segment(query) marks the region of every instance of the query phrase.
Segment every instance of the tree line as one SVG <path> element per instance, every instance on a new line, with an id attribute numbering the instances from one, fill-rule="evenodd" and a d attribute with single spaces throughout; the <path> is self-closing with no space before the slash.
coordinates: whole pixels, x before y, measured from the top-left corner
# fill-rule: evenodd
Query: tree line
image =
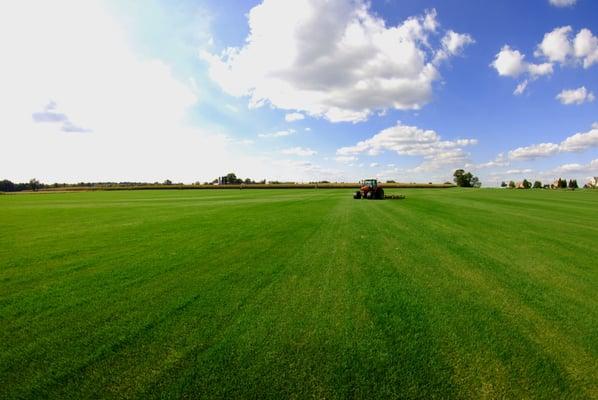
<path id="1" fill-rule="evenodd" d="M 533 184 L 529 180 L 525 179 L 521 182 L 517 183 L 511 180 L 508 184 L 504 181 L 501 183 L 501 187 L 515 189 L 515 188 L 522 189 L 551 189 L 575 189 L 580 188 L 576 179 L 568 179 L 570 180 L 560 178 L 552 184 L 544 184 L 538 180 L 534 181 Z"/>

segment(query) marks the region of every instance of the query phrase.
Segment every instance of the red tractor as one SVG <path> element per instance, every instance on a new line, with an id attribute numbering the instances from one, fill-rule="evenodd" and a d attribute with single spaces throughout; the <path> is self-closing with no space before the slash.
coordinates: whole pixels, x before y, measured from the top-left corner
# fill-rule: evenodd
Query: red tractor
<path id="1" fill-rule="evenodd" d="M 382 187 L 378 185 L 377 179 L 366 179 L 361 182 L 361 186 L 359 190 L 355 192 L 353 198 L 356 199 L 363 199 L 361 198 L 370 199 L 385 199 L 384 191 Z"/>

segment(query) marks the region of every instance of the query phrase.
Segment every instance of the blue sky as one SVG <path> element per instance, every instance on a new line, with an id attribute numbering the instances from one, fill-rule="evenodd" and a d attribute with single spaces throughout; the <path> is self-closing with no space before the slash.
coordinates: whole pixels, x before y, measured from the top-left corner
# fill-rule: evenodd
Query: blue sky
<path id="1" fill-rule="evenodd" d="M 467 1 L 303 1 L 164 1 L 124 2 L 109 0 L 80 5 L 73 1 L 58 1 L 50 7 L 33 1 L 0 6 L 0 41 L 10 61 L 2 67 L 0 104 L 8 117 L 0 122 L 0 138 L 4 147 L 28 146 L 30 157 L 16 155 L 0 158 L 1 178 L 72 182 L 81 180 L 206 181 L 232 170 L 244 177 L 306 181 L 327 180 L 349 181 L 372 176 L 400 181 L 446 181 L 457 167 L 465 167 L 480 176 L 485 186 L 496 186 L 501 180 L 538 179 L 548 182 L 561 175 L 582 180 L 598 174 L 598 65 L 598 3 L 591 0 Z M 289 115 L 299 115 L 303 119 L 288 121 Z"/>

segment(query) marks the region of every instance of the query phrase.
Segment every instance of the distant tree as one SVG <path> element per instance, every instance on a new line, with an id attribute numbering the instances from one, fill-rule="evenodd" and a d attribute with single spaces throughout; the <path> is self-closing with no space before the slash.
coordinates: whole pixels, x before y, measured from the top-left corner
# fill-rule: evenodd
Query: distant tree
<path id="1" fill-rule="evenodd" d="M 523 189 L 530 189 L 532 186 L 531 182 L 530 182 L 526 179 L 524 179 L 522 183 Z"/>
<path id="2" fill-rule="evenodd" d="M 566 179 L 562 179 L 560 177 L 557 184 L 558 186 L 558 188 L 565 189 L 567 188 L 567 183 Z"/>
<path id="3" fill-rule="evenodd" d="M 482 185 L 482 183 L 480 182 L 478 177 L 474 176 L 471 180 L 470 183 L 472 187 L 476 188 L 480 188 Z"/>
<path id="4" fill-rule="evenodd" d="M 8 180 L 4 180 L 0 181 L 0 192 L 11 192 L 15 191 L 15 185 L 12 181 Z"/>
<path id="5" fill-rule="evenodd" d="M 386 183 L 393 184 L 397 182 L 394 180 L 387 180 Z"/>
<path id="6" fill-rule="evenodd" d="M 510 180 L 508 187 L 512 189 L 516 187 L 516 186 L 515 182 L 511 180 L 511 182 Z"/>
<path id="7" fill-rule="evenodd" d="M 507 187 L 508 186 L 506 182 L 502 181 L 500 186 L 503 188 Z"/>
<path id="8" fill-rule="evenodd" d="M 474 183 L 475 184 L 479 183 L 479 179 L 473 176 L 470 172 L 466 172 L 462 169 L 458 169 L 453 173 L 454 178 L 454 182 L 460 187 L 474 187 Z"/>
<path id="9" fill-rule="evenodd" d="M 172 185 L 172 181 L 168 179 L 167 179 L 162 183 L 165 185 Z"/>
<path id="10" fill-rule="evenodd" d="M 226 175 L 226 180 L 227 184 L 239 184 L 243 183 L 243 180 L 239 178 L 237 178 L 236 174 L 231 172 Z"/>
<path id="11" fill-rule="evenodd" d="M 536 180 L 533 185 L 534 190 L 535 189 L 539 189 L 542 188 L 542 183 L 540 181 Z"/>
<path id="12" fill-rule="evenodd" d="M 575 189 L 579 188 L 578 184 L 576 179 L 570 179 L 569 182 L 568 187 L 571 189 Z"/>
<path id="13" fill-rule="evenodd" d="M 29 186 L 31 190 L 36 191 L 40 188 L 40 182 L 35 178 L 31 178 L 29 182 Z"/>

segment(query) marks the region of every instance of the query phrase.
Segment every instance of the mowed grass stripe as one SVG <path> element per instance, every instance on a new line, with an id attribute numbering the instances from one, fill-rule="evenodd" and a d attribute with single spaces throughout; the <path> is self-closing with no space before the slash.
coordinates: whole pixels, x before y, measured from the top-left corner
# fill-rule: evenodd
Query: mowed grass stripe
<path id="1" fill-rule="evenodd" d="M 104 192 L 0 197 L 0 340 L 7 345 L 0 350 L 0 397 L 213 397 L 446 398 L 481 397 L 596 398 L 598 309 L 594 292 L 598 278 L 592 253 L 582 250 L 596 242 L 598 196 L 591 192 L 464 190 L 400 190 L 408 200 L 377 202 L 351 200 L 348 190 L 242 191 L 210 192 Z"/>
<path id="2" fill-rule="evenodd" d="M 595 298 L 588 292 L 586 297 L 592 299 L 591 303 L 583 302 L 584 296 L 578 293 L 574 300 L 570 295 L 576 291 L 572 289 L 565 298 L 559 296 L 562 286 L 546 286 L 542 276 L 529 276 L 525 273 L 533 262 L 527 257 L 519 257 L 520 264 L 505 262 L 509 258 L 497 248 L 482 249 L 474 245 L 485 232 L 484 224 L 478 225 L 481 230 L 474 234 L 472 230 L 460 230 L 450 229 L 457 224 L 447 224 L 440 215 L 436 218 L 429 218 L 431 211 L 420 203 L 417 207 L 422 209 L 421 214 L 405 213 L 404 218 L 414 217 L 427 236 L 434 231 L 429 247 L 421 249 L 424 254 L 431 254 L 433 260 L 441 263 L 443 272 L 448 271 L 454 273 L 455 279 L 451 286 L 462 286 L 455 296 L 473 295 L 470 301 L 478 302 L 485 300 L 484 308 L 494 308 L 506 317 L 514 317 L 512 322 L 516 322 L 524 332 L 519 339 L 532 340 L 546 346 L 550 353 L 550 357 L 560 359 L 559 366 L 568 370 L 574 394 L 585 395 L 595 393 L 596 371 L 594 364 L 596 355 L 595 337 L 584 337 L 579 331 L 567 329 L 567 324 L 552 328 L 556 321 L 568 323 L 570 312 L 586 308 L 589 314 L 579 313 L 584 317 L 575 322 L 586 325 L 585 332 L 592 332 L 596 320 L 586 319 L 595 311 Z M 542 368 L 554 369 L 556 365 L 548 359 L 541 362 Z M 470 221 L 479 221 L 484 217 L 469 213 Z M 593 371 L 589 376 L 579 376 L 578 370 Z M 543 300 L 532 305 L 539 309 L 532 308 L 529 302 L 536 300 L 537 296 Z M 474 260 L 467 268 L 462 268 L 465 260 Z M 406 232 L 407 237 L 414 237 L 416 232 Z M 559 394 L 573 395 L 569 390 Z M 547 305 L 546 301 L 553 298 L 557 299 Z M 579 343 L 572 343 L 571 338 L 577 338 Z M 515 376 L 521 377 L 521 371 L 516 371 Z M 408 221 L 403 220 L 401 226 L 408 225 Z M 530 361 L 535 355 L 531 354 L 526 360 Z M 555 387 L 550 381 L 546 386 Z M 516 344 L 509 340 L 508 346 Z M 512 360 L 508 360 L 507 365 L 512 365 Z M 517 351 L 514 355 L 522 357 Z M 438 301 L 440 305 L 447 301 Z M 509 350 L 504 348 L 499 351 Z"/>

